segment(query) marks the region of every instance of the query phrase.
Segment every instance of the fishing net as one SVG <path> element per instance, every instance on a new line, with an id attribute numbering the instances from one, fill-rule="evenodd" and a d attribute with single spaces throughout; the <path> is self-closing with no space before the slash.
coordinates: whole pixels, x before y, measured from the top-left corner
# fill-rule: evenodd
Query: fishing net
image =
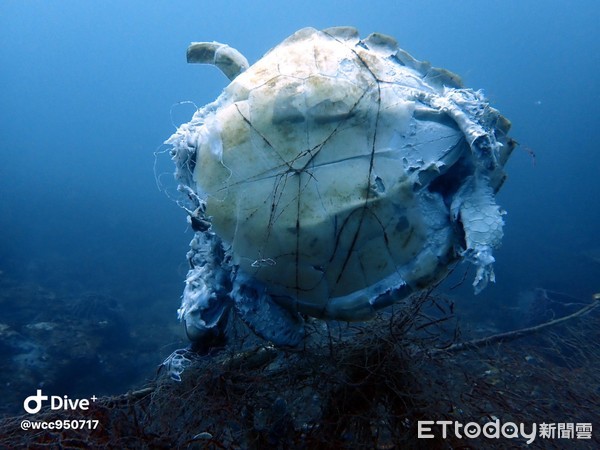
<path id="1" fill-rule="evenodd" d="M 599 425 L 600 359 L 600 315 L 590 307 L 584 317 L 574 317 L 525 337 L 506 334 L 504 339 L 473 340 L 474 345 L 461 345 L 461 331 L 453 315 L 454 304 L 444 297 L 428 293 L 410 298 L 368 323 L 309 322 L 309 333 L 301 350 L 279 350 L 260 341 L 234 320 L 230 325 L 234 337 L 224 350 L 204 357 L 185 350 L 174 353 L 157 371 L 155 378 L 145 387 L 119 396 L 101 398 L 86 411 L 64 413 L 44 410 L 34 416 L 8 418 L 0 422 L 0 448 L 266 448 L 455 448 L 482 444 L 482 440 L 459 438 L 450 431 L 444 440 L 438 430 L 432 439 L 419 439 L 418 422 L 446 420 L 483 424 L 496 420 L 525 424 L 566 422 Z M 30 431 L 19 430 L 23 418 L 46 422 L 63 419 L 98 420 L 97 429 Z M 600 442 L 597 430 L 587 439 L 543 438 L 538 435 L 534 443 L 549 448 L 596 448 Z M 485 439 L 486 448 L 504 448 L 508 445 L 525 445 L 525 438 Z"/>

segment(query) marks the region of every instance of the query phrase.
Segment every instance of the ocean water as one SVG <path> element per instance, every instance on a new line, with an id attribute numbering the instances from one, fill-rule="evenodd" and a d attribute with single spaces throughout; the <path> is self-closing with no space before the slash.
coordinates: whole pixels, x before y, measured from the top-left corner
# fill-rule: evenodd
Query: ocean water
<path id="1" fill-rule="evenodd" d="M 497 331 L 522 323 L 521 300 L 538 287 L 588 301 L 600 288 L 600 126 L 600 4 L 596 1 L 518 0 L 496 1 L 463 0 L 393 1 L 191 1 L 0 1 L 0 277 L 2 289 L 0 324 L 4 324 L 0 382 L 19 391 L 5 410 L 20 413 L 23 394 L 48 384 L 71 396 L 72 377 L 78 379 L 76 394 L 117 394 L 150 376 L 155 366 L 174 349 L 186 344 L 176 319 L 187 264 L 185 255 L 191 235 L 182 210 L 156 186 L 154 155 L 179 124 L 189 120 L 195 108 L 214 100 L 228 82 L 216 68 L 185 64 L 185 50 L 191 41 L 220 41 L 239 49 L 252 63 L 287 36 L 305 26 L 320 28 L 352 24 L 364 36 L 375 31 L 391 35 L 413 56 L 460 74 L 467 87 L 483 89 L 492 104 L 513 122 L 511 134 L 520 144 L 507 164 L 508 179 L 497 198 L 507 213 L 503 247 L 496 252 L 496 283 L 475 297 L 468 281 L 450 292 L 475 329 L 480 324 Z M 95 341 L 66 355 L 93 367 L 88 370 L 57 361 L 60 346 L 73 348 L 84 333 L 92 330 Z M 29 348 L 47 331 L 55 347 L 50 353 Z M 115 373 L 119 361 L 132 361 L 145 355 L 138 367 Z M 28 356 L 25 364 L 11 359 L 18 351 Z M 58 365 L 68 373 L 42 375 Z M 159 175 L 173 168 L 159 164 Z M 18 339 L 31 341 L 16 349 Z M 99 371 L 104 377 L 92 377 L 89 371 Z M 108 338 L 124 330 L 122 339 Z M 118 324 L 107 330 L 101 323 Z"/>

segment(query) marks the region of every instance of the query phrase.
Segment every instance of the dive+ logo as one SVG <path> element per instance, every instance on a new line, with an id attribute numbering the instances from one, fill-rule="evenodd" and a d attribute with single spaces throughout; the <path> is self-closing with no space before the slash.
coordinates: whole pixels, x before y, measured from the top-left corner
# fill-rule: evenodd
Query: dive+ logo
<path id="1" fill-rule="evenodd" d="M 27 397 L 23 403 L 23 407 L 26 412 L 30 414 L 36 414 L 41 410 L 44 401 L 50 400 L 50 410 L 63 410 L 65 411 L 79 409 L 82 410 L 89 410 L 90 399 L 71 399 L 66 395 L 62 396 L 53 396 L 49 397 L 43 394 L 41 389 L 37 389 L 36 394 Z M 97 398 L 94 394 L 91 398 L 92 402 L 96 402 Z"/>

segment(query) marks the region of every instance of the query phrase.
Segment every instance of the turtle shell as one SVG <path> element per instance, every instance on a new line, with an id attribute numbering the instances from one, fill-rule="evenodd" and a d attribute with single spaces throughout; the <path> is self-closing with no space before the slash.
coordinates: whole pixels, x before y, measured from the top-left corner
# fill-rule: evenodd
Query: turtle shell
<path id="1" fill-rule="evenodd" d="M 187 143 L 196 150 L 187 183 L 203 198 L 211 231 L 220 237 L 240 272 L 261 284 L 276 302 L 292 310 L 317 317 L 353 320 L 368 318 L 378 306 L 375 300 L 391 290 L 403 287 L 413 290 L 428 286 L 445 275 L 449 265 L 471 247 L 495 247 L 502 235 L 502 222 L 492 197 L 504 178 L 502 167 L 512 146 L 507 144 L 508 122 L 485 103 L 479 93 L 462 89 L 458 76 L 413 59 L 388 36 L 373 34 L 361 41 L 355 29 L 343 27 L 319 31 L 308 27 L 293 34 L 238 76 L 215 102 L 199 110 L 185 129 Z M 493 202 L 492 233 L 486 225 L 479 243 L 467 242 L 476 235 L 463 227 L 459 205 L 483 203 L 483 209 Z M 488 145 L 474 146 L 475 140 L 484 138 Z"/>

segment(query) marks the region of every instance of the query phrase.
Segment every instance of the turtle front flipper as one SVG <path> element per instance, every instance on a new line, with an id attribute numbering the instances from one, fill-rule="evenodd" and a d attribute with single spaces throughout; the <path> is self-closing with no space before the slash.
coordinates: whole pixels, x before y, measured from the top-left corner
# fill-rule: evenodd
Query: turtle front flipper
<path id="1" fill-rule="evenodd" d="M 503 229 L 504 222 L 502 218 L 504 213 L 495 202 L 489 179 L 478 174 L 469 178 L 457 193 L 451 205 L 452 217 L 453 221 L 462 225 L 464 232 L 464 242 L 462 243 L 461 256 L 475 265 L 477 269 L 476 275 L 473 285 L 476 294 L 482 291 L 490 281 L 495 282 L 493 267 L 495 260 L 491 253 L 493 249 L 499 247 L 503 234 Z"/>
<path id="2" fill-rule="evenodd" d="M 271 342 L 275 345 L 281 347 L 296 347 L 301 343 L 304 337 L 304 321 L 298 313 L 289 310 L 276 303 L 266 291 L 262 284 L 238 272 L 233 288 L 232 295 L 235 301 L 235 307 L 239 316 L 248 326 L 252 331 L 262 338 Z"/>
<path id="3" fill-rule="evenodd" d="M 187 48 L 187 62 L 192 63 L 207 64 L 214 65 L 222 71 L 230 80 L 234 80 L 237 76 L 248 68 L 249 64 L 246 58 L 237 50 L 225 44 L 214 42 L 194 42 Z"/>

